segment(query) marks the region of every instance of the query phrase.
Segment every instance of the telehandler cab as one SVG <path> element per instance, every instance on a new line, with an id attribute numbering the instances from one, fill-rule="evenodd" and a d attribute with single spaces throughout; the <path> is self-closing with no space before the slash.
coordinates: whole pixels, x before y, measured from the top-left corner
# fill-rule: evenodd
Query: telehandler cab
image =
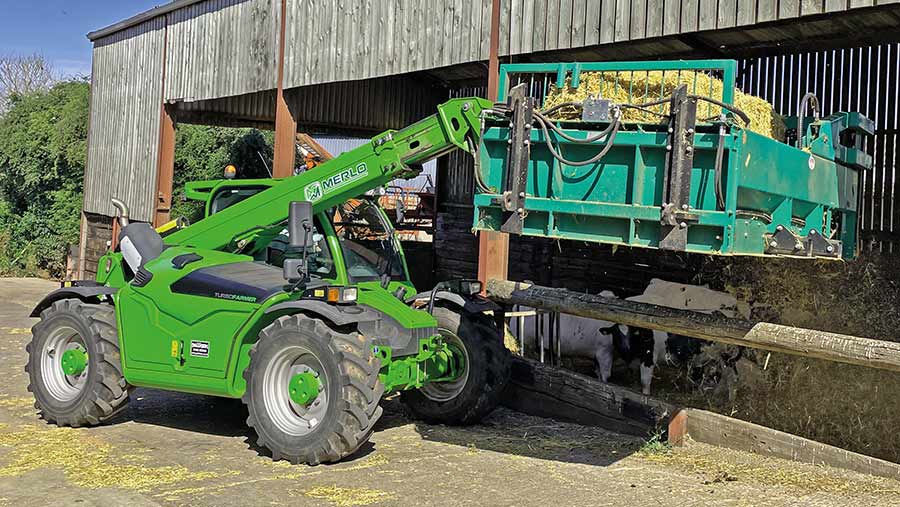
<path id="1" fill-rule="evenodd" d="M 189 186 L 187 196 L 206 200 L 206 217 L 195 224 L 160 233 L 148 224 L 129 221 L 126 203 L 114 201 L 121 231 L 117 248 L 100 259 L 96 281 L 76 281 L 49 294 L 32 312 L 39 319 L 28 347 L 30 385 L 42 417 L 61 426 L 95 425 L 108 420 L 124 408 L 132 387 L 148 387 L 242 399 L 249 411 L 248 424 L 257 432 L 259 445 L 270 450 L 273 458 L 312 464 L 337 461 L 357 450 L 369 437 L 382 411 L 378 403 L 386 393 L 397 392 L 414 417 L 450 425 L 478 422 L 496 406 L 509 375 L 510 358 L 490 311 L 500 309 L 479 295 L 481 285 L 474 281 L 447 282 L 418 294 L 409 279 L 404 253 L 382 208 L 360 196 L 396 178 L 415 174 L 424 162 L 454 149 L 477 146 L 482 111 L 492 105 L 478 98 L 453 100 L 439 107 L 439 113 L 401 131 L 386 132 L 369 143 L 298 176 L 283 180 L 203 182 Z"/>

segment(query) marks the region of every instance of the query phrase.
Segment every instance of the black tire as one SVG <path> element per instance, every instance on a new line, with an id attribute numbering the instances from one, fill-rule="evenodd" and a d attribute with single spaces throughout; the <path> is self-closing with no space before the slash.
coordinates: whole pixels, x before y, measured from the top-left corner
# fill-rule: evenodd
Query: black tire
<path id="1" fill-rule="evenodd" d="M 457 336 L 466 350 L 469 360 L 467 365 L 468 377 L 458 393 L 452 399 L 439 401 L 429 396 L 426 388 L 401 392 L 401 399 L 413 417 L 431 423 L 465 425 L 477 423 L 492 412 L 497 407 L 510 377 L 511 355 L 504 345 L 502 337 L 491 320 L 483 315 L 462 314 L 445 307 L 435 307 L 433 315 L 437 319 L 439 332 L 445 336 Z"/>
<path id="2" fill-rule="evenodd" d="M 32 327 L 32 339 L 27 345 L 28 360 L 25 369 L 29 376 L 28 390 L 34 394 L 36 408 L 45 420 L 58 425 L 75 427 L 100 424 L 114 416 L 127 405 L 130 388 L 122 374 L 119 346 L 114 308 L 107 304 L 89 304 L 76 299 L 65 299 L 55 302 L 41 313 L 40 321 Z M 60 380 L 65 381 L 71 377 L 58 377 L 48 368 L 60 357 L 55 349 L 48 349 L 71 332 L 78 333 L 74 339 L 82 344 L 88 356 L 87 367 L 77 383 L 70 383 L 65 396 L 59 396 Z"/>
<path id="3" fill-rule="evenodd" d="M 367 441 L 382 413 L 379 404 L 385 388 L 378 378 L 380 362 L 373 352 L 372 340 L 355 332 L 339 332 L 320 320 L 302 315 L 283 316 L 262 330 L 259 341 L 250 350 L 251 363 L 244 373 L 247 387 L 242 400 L 247 406 L 249 414 L 247 422 L 258 434 L 257 444 L 269 450 L 274 460 L 287 460 L 294 464 L 305 463 L 311 465 L 338 461 L 351 454 Z M 283 429 L 273 418 L 273 410 L 266 402 L 266 373 L 268 368 L 275 368 L 285 350 L 298 347 L 312 353 L 324 371 L 326 405 L 320 421 L 305 435 L 293 435 Z M 284 396 L 289 391 L 284 385 Z"/>

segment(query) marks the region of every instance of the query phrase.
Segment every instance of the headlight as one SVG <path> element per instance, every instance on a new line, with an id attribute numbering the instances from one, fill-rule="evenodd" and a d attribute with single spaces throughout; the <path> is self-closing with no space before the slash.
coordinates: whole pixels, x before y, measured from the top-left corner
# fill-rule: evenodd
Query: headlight
<path id="1" fill-rule="evenodd" d="M 328 303 L 353 303 L 357 301 L 358 295 L 358 289 L 354 287 L 347 287 L 333 286 L 322 289 L 317 289 L 313 292 L 313 296 L 317 298 L 323 297 Z"/>

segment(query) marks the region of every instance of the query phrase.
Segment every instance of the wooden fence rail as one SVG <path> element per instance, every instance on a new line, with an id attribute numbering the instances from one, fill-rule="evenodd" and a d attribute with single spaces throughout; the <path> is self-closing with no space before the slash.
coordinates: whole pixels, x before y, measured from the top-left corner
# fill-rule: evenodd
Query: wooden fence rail
<path id="1" fill-rule="evenodd" d="M 549 288 L 518 282 L 494 279 L 488 282 L 486 291 L 489 298 L 509 304 L 515 304 L 591 318 L 718 342 L 893 371 L 900 372 L 900 343 L 872 339 L 767 323 L 759 323 L 712 314 L 705 314 L 616 299 L 557 288 Z"/>

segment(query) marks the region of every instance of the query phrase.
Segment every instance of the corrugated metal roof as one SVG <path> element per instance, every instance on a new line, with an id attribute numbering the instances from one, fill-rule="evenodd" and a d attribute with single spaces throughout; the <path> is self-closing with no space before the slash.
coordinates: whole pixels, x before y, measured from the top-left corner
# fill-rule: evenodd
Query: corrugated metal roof
<path id="1" fill-rule="evenodd" d="M 156 173 L 161 110 L 163 49 L 165 24 L 162 18 L 157 18 L 94 41 L 88 156 L 85 174 L 84 211 L 111 216 L 115 215 L 109 199 L 114 197 L 123 200 L 130 208 L 132 218 L 150 222 L 155 211 Z"/>

